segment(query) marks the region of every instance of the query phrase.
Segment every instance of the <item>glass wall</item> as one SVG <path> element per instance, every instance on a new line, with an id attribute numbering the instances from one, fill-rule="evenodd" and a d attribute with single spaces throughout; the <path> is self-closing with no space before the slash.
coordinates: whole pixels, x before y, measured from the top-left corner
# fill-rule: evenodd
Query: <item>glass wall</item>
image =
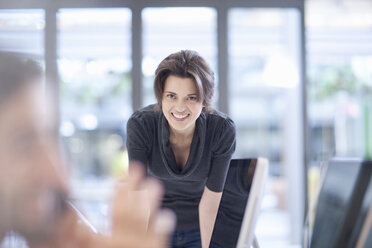
<path id="1" fill-rule="evenodd" d="M 144 7 L 141 12 L 142 26 L 132 27 L 132 11 L 128 8 L 59 9 L 57 13 L 57 46 L 60 99 L 60 131 L 72 174 L 73 199 L 95 227 L 102 231 L 107 230 L 106 217 L 109 211 L 105 203 L 109 196 L 113 180 L 124 173 L 127 163 L 125 148 L 125 124 L 132 111 L 133 84 L 131 76 L 132 70 L 132 59 L 132 28 L 142 31 L 142 83 L 142 106 L 154 103 L 153 80 L 155 70 L 160 61 L 171 53 L 184 49 L 196 50 L 204 57 L 214 70 L 217 81 L 219 59 L 217 45 L 218 32 L 225 29 L 217 26 L 217 10 L 212 7 Z M 270 177 L 257 230 L 257 236 L 262 247 L 277 247 L 289 245 L 293 228 L 298 226 L 292 224 L 294 209 L 301 200 L 291 201 L 297 194 L 291 194 L 292 185 L 301 185 L 301 179 L 296 171 L 303 165 L 299 125 L 300 116 L 298 95 L 299 85 L 299 11 L 292 9 L 268 8 L 264 9 L 230 8 L 228 2 L 218 0 L 215 5 L 226 6 L 228 13 L 227 34 L 220 33 L 228 36 L 228 81 L 223 83 L 229 86 L 229 114 L 236 123 L 238 135 L 236 157 L 266 157 L 270 159 Z M 0 46 L 12 50 L 19 50 L 44 55 L 44 10 L 0 10 L 0 20 L 7 25 L 0 25 Z M 326 138 L 332 144 L 331 128 L 318 131 L 325 136 L 313 141 L 322 143 Z M 218 94 L 216 85 L 215 102 L 217 107 Z M 94 1 L 102 8 L 104 1 Z M 60 1 L 57 9 L 64 5 L 64 1 Z M 297 182 L 290 181 L 293 177 L 297 178 Z M 142 1 L 147 4 L 151 5 L 151 1 Z"/>
<path id="2" fill-rule="evenodd" d="M 306 25 L 308 64 L 308 110 L 311 129 L 311 145 L 310 156 L 311 162 L 309 170 L 310 198 L 314 198 L 319 178 L 319 168 L 330 158 L 336 156 L 344 156 L 370 157 L 372 150 L 371 122 L 372 110 L 372 31 L 372 2 L 359 0 L 353 1 L 348 0 L 336 1 L 321 1 L 313 0 L 306 3 L 307 12 Z"/>
<path id="3" fill-rule="evenodd" d="M 217 34 L 216 25 L 217 21 L 216 10 L 211 8 L 145 8 L 142 12 L 143 34 L 143 62 L 142 60 L 144 106 L 155 103 L 155 99 L 153 91 L 153 81 L 156 68 L 163 59 L 170 54 L 178 51 L 188 49 L 197 51 L 200 55 L 204 57 L 217 75 Z M 219 93 L 215 91 L 215 97 Z"/>
<path id="4" fill-rule="evenodd" d="M 65 139 L 74 173 L 78 177 L 98 177 L 107 176 L 112 173 L 111 160 L 124 144 L 124 124 L 131 112 L 131 91 L 130 28 L 131 12 L 127 9 L 63 9 L 58 12 L 57 18 L 58 26 L 58 66 L 60 75 L 61 119 L 61 133 Z"/>
<path id="5" fill-rule="evenodd" d="M 0 9 L 0 49 L 8 51 L 24 53 L 40 56 L 41 60 L 44 55 L 44 31 L 45 25 L 44 14 L 44 10 L 38 9 L 27 10 L 25 9 L 10 10 Z"/>
<path id="6" fill-rule="evenodd" d="M 58 36 L 58 65 L 60 80 L 60 107 L 61 119 L 60 132 L 65 145 L 68 162 L 70 166 L 73 180 L 73 196 L 96 227 L 104 228 L 107 223 L 103 223 L 105 219 L 97 215 L 105 213 L 105 205 L 95 203 L 105 201 L 109 195 L 111 179 L 123 176 L 127 170 L 128 162 L 125 144 L 125 123 L 132 112 L 131 99 L 131 33 L 131 11 L 127 9 L 60 9 L 57 14 Z"/>
<path id="7" fill-rule="evenodd" d="M 299 104 L 299 12 L 294 9 L 254 9 L 234 8 L 229 11 L 229 94 L 230 115 L 237 125 L 237 149 L 234 156 L 239 158 L 246 157 L 267 157 L 270 162 L 270 178 L 268 183 L 263 207 L 258 222 L 257 236 L 260 243 L 263 247 L 275 247 L 288 244 L 293 236 L 295 227 L 301 228 L 301 219 L 296 225 L 290 224 L 301 218 L 296 213 L 295 207 L 300 199 L 294 199 L 294 195 L 302 192 L 292 194 L 291 187 L 298 187 L 296 183 L 291 180 L 292 176 L 300 177 L 296 172 L 302 159 L 298 156 L 302 151 L 299 145 L 303 142 L 298 129 L 301 128 Z"/>

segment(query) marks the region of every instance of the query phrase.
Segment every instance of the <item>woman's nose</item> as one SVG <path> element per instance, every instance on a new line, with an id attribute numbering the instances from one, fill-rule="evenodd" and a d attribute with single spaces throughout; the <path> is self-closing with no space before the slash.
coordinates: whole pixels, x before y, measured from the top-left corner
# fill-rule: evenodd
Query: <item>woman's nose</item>
<path id="1" fill-rule="evenodd" d="M 181 99 L 177 101 L 175 108 L 177 112 L 184 112 L 186 110 L 186 106 L 185 102 Z"/>

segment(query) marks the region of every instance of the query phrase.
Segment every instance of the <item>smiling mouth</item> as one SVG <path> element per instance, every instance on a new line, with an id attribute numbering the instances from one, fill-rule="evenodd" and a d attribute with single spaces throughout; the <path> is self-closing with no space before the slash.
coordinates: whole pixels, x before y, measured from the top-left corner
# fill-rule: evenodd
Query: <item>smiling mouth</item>
<path id="1" fill-rule="evenodd" d="M 186 114 L 182 115 L 173 113 L 171 113 L 175 120 L 176 119 L 178 121 L 182 121 L 186 119 L 190 114 Z"/>

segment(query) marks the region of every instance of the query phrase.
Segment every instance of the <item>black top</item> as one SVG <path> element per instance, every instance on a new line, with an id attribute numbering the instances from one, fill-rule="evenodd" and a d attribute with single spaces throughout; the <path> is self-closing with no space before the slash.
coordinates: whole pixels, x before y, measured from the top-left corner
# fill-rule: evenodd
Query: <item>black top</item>
<path id="1" fill-rule="evenodd" d="M 182 170 L 176 163 L 175 157 L 169 141 L 169 125 L 163 113 L 154 109 L 154 105 L 150 105 L 133 113 L 127 124 L 127 147 L 130 160 L 136 160 L 141 162 L 146 166 L 148 175 L 157 178 L 162 181 L 165 187 L 165 192 L 163 202 L 163 207 L 170 208 L 176 213 L 177 219 L 177 225 L 176 230 L 187 230 L 199 228 L 198 206 L 205 186 L 210 190 L 216 192 L 222 192 L 226 177 L 230 160 L 232 155 L 235 150 L 235 126 L 232 120 L 224 114 L 216 111 L 211 114 L 202 112 L 196 121 L 196 125 L 188 159 Z"/>

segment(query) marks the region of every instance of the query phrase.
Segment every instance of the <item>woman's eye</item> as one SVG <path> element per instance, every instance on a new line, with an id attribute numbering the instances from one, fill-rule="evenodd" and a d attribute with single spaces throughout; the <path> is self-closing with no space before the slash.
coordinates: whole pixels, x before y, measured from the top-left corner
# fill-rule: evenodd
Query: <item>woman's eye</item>
<path id="1" fill-rule="evenodd" d="M 166 97 L 170 99 L 174 99 L 175 97 L 175 95 L 173 94 L 167 94 Z"/>
<path id="2" fill-rule="evenodd" d="M 197 101 L 198 100 L 196 96 L 190 96 L 188 99 L 191 101 Z"/>

